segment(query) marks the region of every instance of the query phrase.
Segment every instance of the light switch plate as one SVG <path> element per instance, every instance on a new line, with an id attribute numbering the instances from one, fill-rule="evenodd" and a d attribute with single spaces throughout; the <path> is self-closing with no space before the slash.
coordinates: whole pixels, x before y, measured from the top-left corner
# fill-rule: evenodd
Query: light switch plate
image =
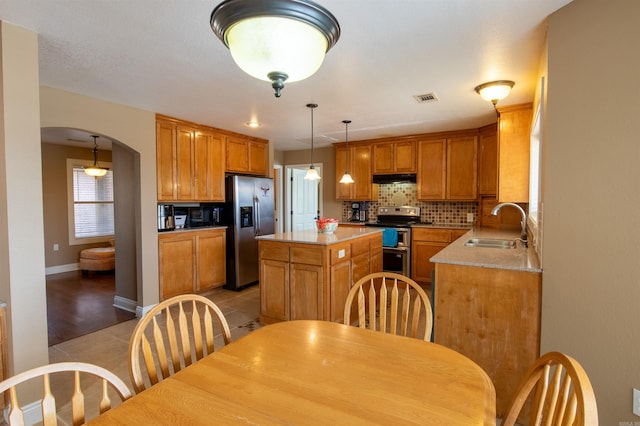
<path id="1" fill-rule="evenodd" d="M 467 221 L 468 223 L 472 223 L 474 220 L 474 214 L 472 213 L 467 213 Z"/>

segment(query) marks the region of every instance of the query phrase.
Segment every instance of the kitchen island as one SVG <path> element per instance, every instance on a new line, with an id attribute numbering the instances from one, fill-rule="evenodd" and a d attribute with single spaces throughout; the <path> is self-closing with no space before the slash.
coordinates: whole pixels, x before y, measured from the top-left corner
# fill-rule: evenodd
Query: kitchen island
<path id="1" fill-rule="evenodd" d="M 342 321 L 346 296 L 353 282 L 372 272 L 382 271 L 382 230 L 378 228 L 356 227 L 340 227 L 332 234 L 323 234 L 313 230 L 287 232 L 257 237 L 259 246 L 260 292 L 260 321 L 268 323 L 291 320 L 308 319 L 334 321 Z"/>
<path id="2" fill-rule="evenodd" d="M 526 371 L 539 356 L 540 344 L 541 293 L 542 278 L 540 265 L 534 250 L 523 246 L 518 240 L 516 248 L 498 248 L 476 247 L 464 245 L 471 239 L 497 239 L 516 240 L 520 235 L 520 231 L 503 231 L 479 228 L 469 231 L 430 259 L 436 266 L 433 292 L 434 308 L 434 341 L 464 354 L 483 368 L 493 381 L 496 391 L 497 416 L 502 416 Z"/>

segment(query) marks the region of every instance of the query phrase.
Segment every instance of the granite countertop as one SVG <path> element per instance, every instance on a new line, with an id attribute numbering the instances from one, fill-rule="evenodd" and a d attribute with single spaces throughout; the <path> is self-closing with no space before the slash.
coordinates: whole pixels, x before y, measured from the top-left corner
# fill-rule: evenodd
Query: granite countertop
<path id="1" fill-rule="evenodd" d="M 259 236 L 255 238 L 261 240 L 311 244 L 324 245 L 328 245 L 382 232 L 382 229 L 370 227 L 339 227 L 331 234 L 318 233 L 316 230 L 295 231 Z"/>
<path id="2" fill-rule="evenodd" d="M 472 228 L 469 232 L 453 242 L 431 258 L 430 261 L 436 263 L 452 264 L 472 266 L 533 272 L 542 272 L 537 255 L 532 247 L 525 248 L 519 241 L 516 249 L 476 247 L 464 246 L 465 242 L 472 238 L 519 239 L 519 231 L 507 231 L 488 228 Z"/>

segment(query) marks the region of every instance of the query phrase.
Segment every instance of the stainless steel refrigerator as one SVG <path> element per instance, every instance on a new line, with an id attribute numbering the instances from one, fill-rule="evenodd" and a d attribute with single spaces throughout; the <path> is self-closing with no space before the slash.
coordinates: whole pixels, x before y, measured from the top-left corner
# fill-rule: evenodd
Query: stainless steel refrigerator
<path id="1" fill-rule="evenodd" d="M 226 282 L 225 289 L 239 290 L 244 287 L 257 282 L 259 278 L 258 251 L 257 235 L 274 234 L 274 186 L 273 179 L 243 176 L 226 176 L 226 201 L 224 211 L 225 223 L 228 227 L 227 232 L 227 255 Z"/>

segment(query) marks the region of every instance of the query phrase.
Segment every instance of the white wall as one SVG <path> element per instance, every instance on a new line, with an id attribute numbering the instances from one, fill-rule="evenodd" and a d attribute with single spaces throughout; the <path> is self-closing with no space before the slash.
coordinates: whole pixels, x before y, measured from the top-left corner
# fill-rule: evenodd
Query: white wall
<path id="1" fill-rule="evenodd" d="M 632 387 L 640 388 L 640 234 L 640 41 L 640 2 L 633 0 L 575 0 L 551 16 L 548 33 L 548 78 L 544 188 L 544 256 L 542 323 L 542 352 L 560 350 L 576 358 L 585 368 L 594 386 L 602 426 L 640 422 L 632 412 Z"/>

